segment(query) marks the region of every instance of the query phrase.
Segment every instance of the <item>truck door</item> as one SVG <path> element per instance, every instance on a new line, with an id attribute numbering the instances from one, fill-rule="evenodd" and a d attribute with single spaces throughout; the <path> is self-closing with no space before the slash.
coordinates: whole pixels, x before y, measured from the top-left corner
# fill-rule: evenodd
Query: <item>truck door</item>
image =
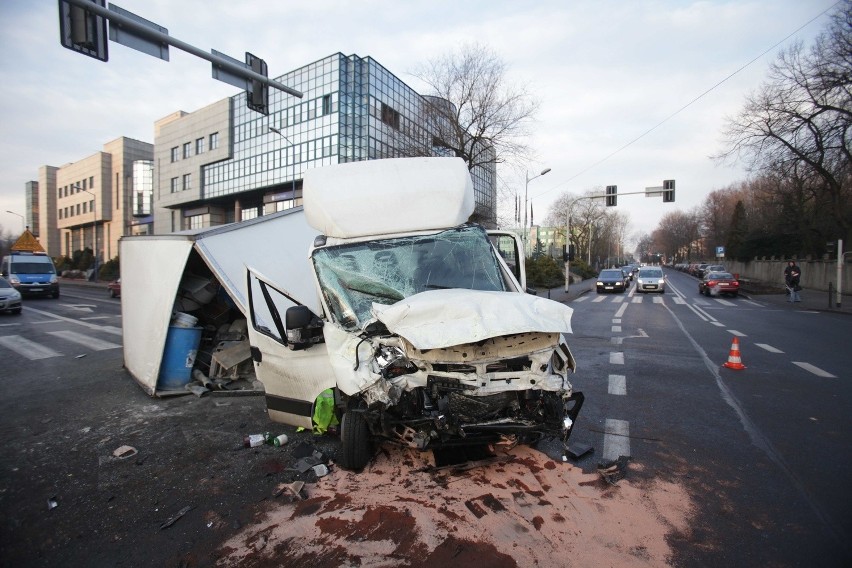
<path id="1" fill-rule="evenodd" d="M 523 291 L 526 291 L 525 259 L 523 252 L 523 246 L 519 236 L 513 232 L 504 231 L 488 230 L 487 232 L 492 245 L 498 253 L 498 255 L 506 264 L 509 270 L 520 284 Z"/>
<path id="2" fill-rule="evenodd" d="M 247 271 L 248 310 L 248 333 L 256 376 L 264 385 L 267 408 L 271 420 L 296 426 L 312 428 L 313 403 L 324 390 L 335 386 L 334 374 L 330 366 L 327 348 L 321 337 L 314 344 L 297 346 L 288 342 L 285 324 L 287 309 L 298 305 L 287 292 L 275 286 L 250 267 Z"/>

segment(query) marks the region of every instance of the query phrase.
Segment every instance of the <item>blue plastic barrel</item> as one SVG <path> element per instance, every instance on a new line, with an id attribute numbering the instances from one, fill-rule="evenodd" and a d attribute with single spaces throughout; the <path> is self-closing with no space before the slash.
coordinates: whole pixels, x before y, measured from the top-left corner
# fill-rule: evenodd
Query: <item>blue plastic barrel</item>
<path id="1" fill-rule="evenodd" d="M 200 341 L 203 327 L 188 327 L 169 326 L 158 381 L 158 390 L 174 390 L 183 389 L 191 380 L 191 375 Z"/>

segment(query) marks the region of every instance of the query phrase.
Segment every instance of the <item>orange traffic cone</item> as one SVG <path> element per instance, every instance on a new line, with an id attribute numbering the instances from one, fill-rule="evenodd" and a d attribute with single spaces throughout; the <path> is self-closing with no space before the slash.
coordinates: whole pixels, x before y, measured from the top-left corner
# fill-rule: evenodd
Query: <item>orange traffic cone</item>
<path id="1" fill-rule="evenodd" d="M 725 367 L 736 370 L 741 370 L 747 368 L 742 363 L 740 354 L 738 337 L 734 336 L 728 359 L 723 365 Z"/>

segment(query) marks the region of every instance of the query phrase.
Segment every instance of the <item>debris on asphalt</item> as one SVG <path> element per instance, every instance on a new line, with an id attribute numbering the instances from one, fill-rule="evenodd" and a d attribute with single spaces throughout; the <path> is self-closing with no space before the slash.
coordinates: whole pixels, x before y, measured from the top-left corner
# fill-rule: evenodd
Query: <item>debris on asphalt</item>
<path id="1" fill-rule="evenodd" d="M 113 451 L 113 457 L 120 459 L 125 459 L 133 456 L 138 453 L 134 447 L 126 445 L 123 445 Z"/>
<path id="2" fill-rule="evenodd" d="M 273 492 L 273 497 L 278 497 L 286 492 L 290 497 L 300 501 L 306 498 L 302 493 L 305 483 L 306 482 L 298 480 L 288 484 L 279 484 L 274 493 Z"/>
<path id="3" fill-rule="evenodd" d="M 181 518 L 188 512 L 195 507 L 190 505 L 185 507 L 173 516 L 166 520 L 160 527 L 160 531 L 171 526 L 175 523 Z"/>
<path id="4" fill-rule="evenodd" d="M 566 450 L 566 456 L 574 460 L 579 459 L 587 454 L 594 452 L 594 447 L 588 444 L 580 443 L 572 443 L 567 445 Z"/>
<path id="5" fill-rule="evenodd" d="M 74 357 L 77 359 L 83 358 L 87 356 L 87 354 L 81 354 Z"/>
<path id="6" fill-rule="evenodd" d="M 209 392 L 209 389 L 204 386 L 190 383 L 185 386 L 185 390 L 187 390 L 198 397 L 200 397 Z"/>
<path id="7" fill-rule="evenodd" d="M 320 463 L 312 467 L 314 474 L 318 477 L 322 477 L 329 474 L 329 470 L 328 466 L 324 463 Z"/>
<path id="8" fill-rule="evenodd" d="M 47 502 L 48 510 L 51 510 L 57 507 L 58 507 L 58 502 L 55 496 L 51 497 L 47 500 Z"/>
<path id="9" fill-rule="evenodd" d="M 630 458 L 630 456 L 621 456 L 614 460 L 602 462 L 598 463 L 597 470 L 604 480 L 611 485 L 615 485 L 617 481 L 625 477 L 627 465 Z"/>

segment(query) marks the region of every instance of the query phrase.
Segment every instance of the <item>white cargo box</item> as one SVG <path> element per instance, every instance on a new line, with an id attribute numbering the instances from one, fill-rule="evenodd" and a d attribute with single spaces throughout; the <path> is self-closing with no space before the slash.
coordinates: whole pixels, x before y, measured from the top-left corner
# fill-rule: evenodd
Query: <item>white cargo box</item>
<path id="1" fill-rule="evenodd" d="M 474 193 L 469 171 L 461 158 L 443 158 L 421 157 L 373 160 L 335 165 L 307 170 L 304 175 L 303 196 L 308 223 L 319 232 L 330 237 L 347 238 L 444 229 L 466 223 L 474 210 Z"/>

